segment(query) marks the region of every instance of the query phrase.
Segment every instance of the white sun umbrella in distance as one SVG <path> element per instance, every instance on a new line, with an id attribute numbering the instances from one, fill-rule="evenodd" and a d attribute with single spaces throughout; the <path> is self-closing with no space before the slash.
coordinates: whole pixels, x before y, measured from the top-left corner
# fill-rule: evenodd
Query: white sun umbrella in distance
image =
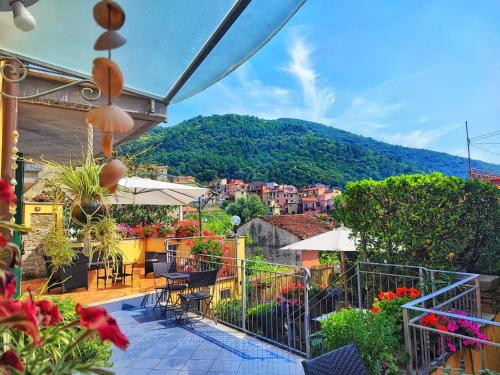
<path id="1" fill-rule="evenodd" d="M 353 237 L 351 229 L 345 227 L 341 227 L 306 239 L 281 248 L 281 250 L 308 250 L 325 251 L 340 252 L 342 259 L 342 273 L 345 273 L 346 269 L 346 261 L 344 252 L 352 252 L 357 251 L 356 248 L 357 239 Z"/>
<path id="2" fill-rule="evenodd" d="M 176 184 L 163 181 L 134 177 L 121 178 L 118 184 L 118 188 L 114 194 L 108 197 L 112 204 L 129 205 L 161 205 L 184 206 L 189 204 L 207 192 L 207 189 L 200 187 L 181 184 Z"/>

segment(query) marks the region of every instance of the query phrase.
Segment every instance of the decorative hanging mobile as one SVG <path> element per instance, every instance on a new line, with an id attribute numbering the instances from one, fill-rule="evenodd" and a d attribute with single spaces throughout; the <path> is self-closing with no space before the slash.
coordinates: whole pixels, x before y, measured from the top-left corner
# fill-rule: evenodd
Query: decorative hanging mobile
<path id="1" fill-rule="evenodd" d="M 111 60 L 111 50 L 122 46 L 127 42 L 117 31 L 122 27 L 125 21 L 125 14 L 120 6 L 112 0 L 102 0 L 96 4 L 93 10 L 94 18 L 98 25 L 107 30 L 95 42 L 94 49 L 98 51 L 108 51 L 107 59 L 100 57 L 93 60 L 92 76 L 96 85 L 108 99 L 107 104 L 90 110 L 86 117 L 86 121 L 104 134 L 102 142 L 102 152 L 109 160 L 102 170 L 100 177 L 100 185 L 108 189 L 110 193 L 114 192 L 120 178 L 126 173 L 127 169 L 120 160 L 111 160 L 113 145 L 113 134 L 128 132 L 133 128 L 134 124 L 130 115 L 113 102 L 122 92 L 124 84 L 123 76 L 118 65 Z"/>

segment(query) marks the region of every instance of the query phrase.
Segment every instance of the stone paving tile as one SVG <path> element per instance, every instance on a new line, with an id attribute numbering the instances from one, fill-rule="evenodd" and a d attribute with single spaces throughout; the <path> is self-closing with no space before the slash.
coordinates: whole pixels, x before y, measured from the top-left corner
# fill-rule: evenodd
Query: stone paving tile
<path id="1" fill-rule="evenodd" d="M 121 328 L 127 336 L 131 343 L 127 351 L 113 350 L 113 355 L 111 360 L 115 365 L 112 370 L 117 374 L 152 375 L 231 375 L 242 374 L 246 375 L 257 374 L 275 375 L 288 374 L 304 374 L 300 363 L 302 358 L 225 326 L 208 321 L 197 323 L 194 330 L 176 325 L 173 320 L 154 313 L 147 309 L 136 309 L 119 311 L 112 314 L 117 320 Z"/>

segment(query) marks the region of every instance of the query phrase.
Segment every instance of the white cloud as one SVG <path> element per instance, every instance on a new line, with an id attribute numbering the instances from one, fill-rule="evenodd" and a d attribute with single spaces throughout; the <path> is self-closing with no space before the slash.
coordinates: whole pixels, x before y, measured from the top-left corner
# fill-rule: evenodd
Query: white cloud
<path id="1" fill-rule="evenodd" d="M 328 111 L 330 110 L 335 101 L 335 96 L 332 88 L 318 83 L 318 75 L 311 65 L 310 56 L 313 51 L 311 47 L 307 44 L 303 38 L 297 37 L 293 40 L 293 44 L 289 50 L 291 60 L 285 70 L 290 73 L 293 77 L 297 79 L 301 87 L 304 106 L 310 118 L 315 121 L 324 122 L 331 122 L 327 115 Z"/>
<path id="2" fill-rule="evenodd" d="M 304 38 L 294 37 L 288 50 L 290 58 L 283 70 L 289 73 L 297 82 L 297 87 L 290 86 L 286 87 L 266 84 L 257 78 L 250 62 L 245 63 L 233 73 L 236 83 L 224 81 L 217 84 L 220 94 L 217 98 L 218 113 L 232 113 L 247 114 L 269 119 L 288 117 L 303 119 L 323 123 L 331 123 L 332 119 L 328 114 L 335 101 L 334 89 L 326 84 L 320 82 L 320 76 L 315 70 L 311 61 L 311 56 L 313 49 Z"/>
<path id="3" fill-rule="evenodd" d="M 424 130 L 416 130 L 408 132 L 400 132 L 388 134 L 383 134 L 382 137 L 386 142 L 392 143 L 404 146 L 419 148 L 425 148 L 445 135 L 455 129 L 461 125 L 453 125 L 436 129 Z"/>

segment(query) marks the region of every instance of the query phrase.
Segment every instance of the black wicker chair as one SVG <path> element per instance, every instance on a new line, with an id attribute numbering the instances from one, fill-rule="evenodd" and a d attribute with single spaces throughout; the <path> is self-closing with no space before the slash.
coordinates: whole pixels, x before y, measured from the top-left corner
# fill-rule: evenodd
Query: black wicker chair
<path id="1" fill-rule="evenodd" d="M 189 293 L 185 294 L 184 293 L 179 295 L 181 306 L 178 310 L 177 322 L 180 323 L 184 320 L 189 320 L 188 312 L 193 301 L 197 306 L 196 311 L 201 314 L 201 319 L 205 318 L 208 312 L 213 319 L 213 314 L 211 304 L 213 297 L 210 291 L 200 290 L 203 288 L 210 288 L 215 285 L 218 271 L 218 269 L 217 269 L 207 271 L 193 272 L 190 275 L 187 286 Z M 201 308 L 200 306 L 202 302 L 206 302 L 206 308 L 204 312 L 201 312 Z"/>
<path id="2" fill-rule="evenodd" d="M 350 344 L 310 360 L 304 360 L 302 363 L 304 369 L 305 375 L 366 375 L 367 373 L 366 369 L 357 349 L 355 344 Z"/>
<path id="3" fill-rule="evenodd" d="M 81 253 L 76 260 L 72 264 L 59 269 L 55 271 L 49 259 L 44 256 L 48 275 L 48 291 L 57 288 L 61 288 L 61 293 L 63 293 L 77 289 L 82 288 L 88 289 L 87 262 L 87 258 Z"/>
<path id="4" fill-rule="evenodd" d="M 149 273 L 153 272 L 153 264 L 159 262 L 166 262 L 167 260 L 167 255 L 166 253 L 154 252 L 146 252 L 145 255 L 145 275 L 146 277 Z"/>
<path id="5" fill-rule="evenodd" d="M 168 309 L 173 309 L 175 304 L 178 302 L 178 297 L 175 303 L 173 303 L 172 296 L 172 292 L 180 292 L 187 288 L 185 283 L 170 283 L 159 285 L 157 283 L 157 278 L 164 278 L 164 274 L 175 271 L 175 260 L 170 262 L 156 262 L 152 264 L 154 276 L 153 282 L 156 295 L 157 298 L 153 310 L 159 307 L 161 308 L 163 307 L 162 311 L 163 315 Z M 165 300 L 165 294 L 167 297 Z"/>

